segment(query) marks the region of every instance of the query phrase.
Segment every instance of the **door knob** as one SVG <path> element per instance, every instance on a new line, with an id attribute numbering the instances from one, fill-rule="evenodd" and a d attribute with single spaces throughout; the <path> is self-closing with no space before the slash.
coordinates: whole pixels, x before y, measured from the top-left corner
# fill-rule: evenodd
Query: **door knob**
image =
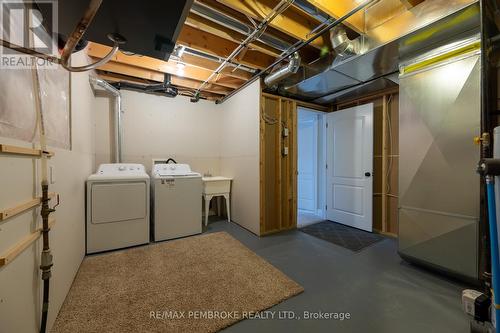
<path id="1" fill-rule="evenodd" d="M 368 177 L 372 176 L 371 175 L 371 173 L 369 172 L 365 172 L 365 176 Z"/>

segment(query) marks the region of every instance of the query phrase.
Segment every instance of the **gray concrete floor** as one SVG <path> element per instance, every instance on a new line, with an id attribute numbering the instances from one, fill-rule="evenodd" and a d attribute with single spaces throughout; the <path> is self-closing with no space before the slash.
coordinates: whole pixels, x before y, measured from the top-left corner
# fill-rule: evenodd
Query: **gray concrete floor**
<path id="1" fill-rule="evenodd" d="M 319 222 L 324 220 L 325 219 L 317 215 L 310 213 L 299 211 L 297 217 L 297 225 L 299 228 L 312 224 Z"/>
<path id="2" fill-rule="evenodd" d="M 302 319 L 284 320 L 267 320 L 259 319 L 245 320 L 227 328 L 224 332 L 352 332 L 389 333 L 393 332 L 418 333 L 445 332 L 455 333 L 468 332 L 468 320 L 461 308 L 461 290 L 468 287 L 404 262 L 397 254 L 397 240 L 387 239 L 356 254 L 348 250 L 299 231 L 292 231 L 260 238 L 233 223 L 212 219 L 207 228 L 206 232 L 226 231 L 304 287 L 305 291 L 301 294 L 283 302 L 270 309 L 278 315 L 278 311 L 292 311 Z M 351 319 L 342 321 L 336 320 L 303 320 L 303 311 L 316 312 L 350 312 Z"/>

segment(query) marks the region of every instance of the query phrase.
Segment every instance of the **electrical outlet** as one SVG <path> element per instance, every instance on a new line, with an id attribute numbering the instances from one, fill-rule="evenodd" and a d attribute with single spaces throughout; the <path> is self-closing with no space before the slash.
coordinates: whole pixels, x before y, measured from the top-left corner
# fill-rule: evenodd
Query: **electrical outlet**
<path id="1" fill-rule="evenodd" d="M 283 147 L 283 156 L 287 156 L 288 154 L 288 147 Z"/>
<path id="2" fill-rule="evenodd" d="M 288 137 L 289 135 L 289 129 L 285 127 L 283 130 L 283 137 Z"/>

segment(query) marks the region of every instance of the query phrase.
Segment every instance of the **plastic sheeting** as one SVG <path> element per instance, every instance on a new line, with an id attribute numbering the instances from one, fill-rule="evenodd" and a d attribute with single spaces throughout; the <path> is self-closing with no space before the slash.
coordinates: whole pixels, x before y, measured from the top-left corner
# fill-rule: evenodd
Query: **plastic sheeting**
<path id="1" fill-rule="evenodd" d="M 34 102 L 32 75 L 30 69 L 2 69 L 2 74 L 0 80 L 0 136 L 32 142 L 38 142 L 38 137 L 36 133 L 36 112 Z M 40 85 L 42 92 L 42 104 L 48 145 L 69 150 L 71 146 L 70 123 L 70 74 L 61 67 L 56 69 L 50 68 L 39 68 Z"/>

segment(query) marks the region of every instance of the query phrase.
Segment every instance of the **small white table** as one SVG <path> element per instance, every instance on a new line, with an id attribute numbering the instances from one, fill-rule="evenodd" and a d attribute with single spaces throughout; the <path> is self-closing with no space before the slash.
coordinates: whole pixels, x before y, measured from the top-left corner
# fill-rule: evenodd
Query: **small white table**
<path id="1" fill-rule="evenodd" d="M 205 227 L 208 223 L 208 218 L 209 206 L 210 202 L 213 197 L 222 196 L 225 198 L 226 205 L 227 209 L 228 221 L 229 223 L 231 221 L 230 214 L 230 196 L 231 184 L 232 178 L 218 176 L 212 177 L 202 177 L 203 183 L 203 195 L 205 202 Z"/>

